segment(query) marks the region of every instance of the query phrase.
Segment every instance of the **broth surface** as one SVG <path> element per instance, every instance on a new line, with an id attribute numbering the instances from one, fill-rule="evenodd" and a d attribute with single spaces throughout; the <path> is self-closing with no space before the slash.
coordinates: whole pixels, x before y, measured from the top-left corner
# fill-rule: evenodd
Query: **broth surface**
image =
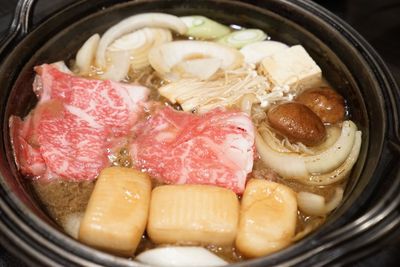
<path id="1" fill-rule="evenodd" d="M 91 194 L 93 190 L 95 182 L 75 182 L 59 181 L 43 182 L 39 180 L 34 180 L 30 182 L 43 207 L 48 213 L 50 217 L 54 219 L 56 223 L 63 227 L 69 215 L 79 212 L 84 212 Z M 264 179 L 283 184 L 291 188 L 296 192 L 304 191 L 314 193 L 322 196 L 329 201 L 334 194 L 335 190 L 338 186 L 343 187 L 344 183 L 325 186 L 312 186 L 303 184 L 293 180 L 283 179 L 271 169 L 265 166 L 261 160 L 257 159 L 254 163 L 253 170 L 249 177 L 250 178 Z M 163 81 L 156 76 L 156 74 L 147 69 L 142 72 L 130 72 L 130 78 L 125 82 L 130 82 L 139 83 L 152 89 L 149 100 L 160 101 L 165 105 L 177 106 L 172 105 L 164 98 L 158 94 L 157 89 Z M 310 232 L 314 230 L 324 223 L 326 216 L 310 216 L 298 211 L 298 216 L 296 230 L 296 239 L 299 239 Z M 244 260 L 246 259 L 232 246 L 223 247 L 211 245 L 205 247 L 230 263 Z M 127 148 L 121 148 L 119 152 L 110 157 L 113 166 L 132 167 L 132 163 Z M 144 234 L 135 254 L 138 254 L 142 252 L 159 246 L 155 244 Z M 151 180 L 154 187 L 164 184 L 155 179 Z M 319 86 L 327 86 L 327 81 L 323 80 Z"/>
<path id="2" fill-rule="evenodd" d="M 48 214 L 60 227 L 64 228 L 69 216 L 76 213 L 84 213 L 96 181 L 73 182 L 61 180 L 49 181 L 26 179 L 33 189 L 33 191 L 43 208 Z M 288 180 L 281 177 L 271 169 L 265 166 L 258 155 L 254 162 L 253 169 L 248 178 L 264 179 L 286 185 L 296 192 L 304 191 L 320 195 L 325 198 L 327 202 L 333 198 L 336 189 L 345 187 L 347 181 L 325 186 L 316 186 L 306 185 L 294 180 Z M 170 106 L 178 110 L 182 110 L 179 104 L 172 104 L 165 98 L 159 94 L 157 89 L 165 83 L 150 66 L 139 71 L 130 70 L 129 75 L 123 82 L 142 85 L 150 89 L 149 101 L 154 102 L 159 102 L 159 106 Z M 295 240 L 298 240 L 317 228 L 325 222 L 327 216 L 312 216 L 304 214 L 299 209 L 297 219 Z M 245 260 L 246 258 L 237 251 L 233 245 L 223 247 L 211 245 L 205 247 L 212 252 L 231 263 Z M 132 161 L 130 156 L 128 147 L 122 147 L 110 154 L 109 159 L 112 166 L 132 167 Z M 136 255 L 142 252 L 160 246 L 155 244 L 147 237 L 145 232 L 135 253 Z M 94 78 L 98 77 L 99 73 L 98 69 L 93 68 L 91 73 L 85 76 L 89 78 Z M 152 179 L 152 184 L 153 188 L 163 184 L 159 180 Z M 154 110 L 145 110 L 144 119 L 153 115 Z M 328 82 L 324 79 L 314 87 L 325 86 L 329 86 Z M 266 119 L 264 117 L 260 120 L 253 118 L 253 123 L 257 126 Z M 174 41 L 188 38 L 174 34 Z M 241 108 L 235 106 L 227 108 Z"/>

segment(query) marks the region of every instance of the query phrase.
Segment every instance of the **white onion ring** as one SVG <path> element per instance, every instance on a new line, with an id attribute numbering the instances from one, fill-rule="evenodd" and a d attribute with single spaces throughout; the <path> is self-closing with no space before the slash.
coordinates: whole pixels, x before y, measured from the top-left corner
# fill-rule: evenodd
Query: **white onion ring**
<path id="1" fill-rule="evenodd" d="M 317 155 L 309 156 L 302 156 L 297 153 L 287 153 L 275 151 L 264 141 L 261 135 L 257 132 L 255 141 L 257 150 L 261 158 L 266 165 L 276 171 L 281 177 L 292 179 L 296 179 L 305 184 L 330 184 L 338 181 L 344 178 L 350 171 L 358 156 L 361 144 L 361 132 L 358 131 L 354 123 L 350 121 L 344 121 L 342 128 L 341 135 L 334 145 Z"/>
<path id="2" fill-rule="evenodd" d="M 299 209 L 304 213 L 310 215 L 319 216 L 323 216 L 329 213 L 339 206 L 343 198 L 343 189 L 339 187 L 335 189 L 335 193 L 333 197 L 327 204 L 325 198 L 319 195 L 313 193 L 307 192 L 302 191 L 297 194 L 297 201 Z"/>
<path id="3" fill-rule="evenodd" d="M 145 27 L 156 27 L 172 29 L 180 34 L 184 34 L 187 30 L 187 27 L 183 21 L 177 17 L 169 14 L 159 13 L 144 13 L 142 14 L 134 15 L 125 19 L 121 21 L 117 24 L 108 29 L 103 35 L 100 40 L 96 54 L 96 63 L 98 67 L 104 68 L 106 65 L 106 50 L 109 45 L 115 40 L 121 36 L 125 34 L 136 30 Z"/>
<path id="4" fill-rule="evenodd" d="M 80 74 L 86 74 L 90 72 L 90 67 L 92 64 L 98 45 L 100 38 L 99 34 L 94 34 L 85 42 L 79 50 L 76 55 L 76 60 L 75 64 L 78 68 Z"/>

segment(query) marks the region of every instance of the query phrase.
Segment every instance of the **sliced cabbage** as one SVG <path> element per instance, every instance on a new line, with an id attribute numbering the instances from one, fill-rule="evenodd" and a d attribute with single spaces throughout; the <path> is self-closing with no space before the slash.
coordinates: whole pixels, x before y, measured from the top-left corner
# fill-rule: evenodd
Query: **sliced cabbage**
<path id="1" fill-rule="evenodd" d="M 282 50 L 289 48 L 289 46 L 281 42 L 273 41 L 267 40 L 269 41 L 264 41 L 252 43 L 244 46 L 240 51 L 244 56 L 244 59 L 246 63 L 251 64 L 257 64 L 261 62 L 264 58 Z"/>
<path id="2" fill-rule="evenodd" d="M 249 44 L 265 40 L 268 37 L 266 33 L 259 29 L 244 29 L 246 30 L 235 31 L 230 34 L 223 37 L 218 40 L 218 42 L 235 48 L 241 48 Z"/>
<path id="3" fill-rule="evenodd" d="M 135 260 L 154 266 L 166 266 L 170 267 L 181 266 L 220 266 L 227 265 L 228 263 L 206 249 L 202 247 L 185 247 L 166 247 L 151 249 L 141 253 L 135 259 Z"/>
<path id="4" fill-rule="evenodd" d="M 215 21 L 203 16 L 187 16 L 183 17 L 180 17 L 185 24 L 189 28 L 185 35 L 197 38 L 206 39 L 212 39 L 219 38 L 226 35 L 230 33 L 230 28 Z"/>
<path id="5" fill-rule="evenodd" d="M 101 68 L 104 68 L 106 65 L 106 52 L 107 48 L 113 41 L 127 33 L 146 27 L 157 27 L 170 29 L 175 31 L 180 34 L 186 34 L 187 28 L 183 21 L 177 17 L 169 14 L 159 13 L 144 13 L 142 14 L 134 15 L 125 19 L 121 21 L 117 24 L 108 29 L 103 35 L 100 40 L 96 54 L 96 65 Z"/>
<path id="6" fill-rule="evenodd" d="M 243 56 L 236 50 L 213 42 L 201 41 L 175 41 L 173 42 L 165 43 L 150 50 L 149 57 L 149 61 L 152 67 L 165 79 L 171 81 L 175 81 L 184 78 L 197 78 L 201 79 L 205 77 L 208 78 L 219 69 L 226 70 L 230 70 L 235 69 L 241 66 L 243 62 Z M 207 65 L 211 62 L 209 60 L 195 61 L 201 59 L 214 59 L 212 67 Z M 197 69 L 197 73 L 193 73 L 193 69 Z M 210 72 L 209 68 L 213 69 L 214 73 Z"/>

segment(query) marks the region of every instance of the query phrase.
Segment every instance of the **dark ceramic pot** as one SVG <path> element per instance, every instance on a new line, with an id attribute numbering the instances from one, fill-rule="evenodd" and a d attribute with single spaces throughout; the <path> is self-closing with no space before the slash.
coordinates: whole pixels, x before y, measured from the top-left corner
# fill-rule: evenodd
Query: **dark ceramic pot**
<path id="1" fill-rule="evenodd" d="M 8 122 L 10 114 L 25 116 L 37 101 L 31 89 L 34 76 L 33 67 L 41 63 L 70 59 L 88 36 L 96 32 L 100 33 L 121 19 L 136 13 L 158 11 L 179 15 L 202 14 L 227 24 L 235 24 L 263 29 L 274 39 L 291 45 L 302 44 L 321 67 L 327 79 L 348 101 L 352 118 L 363 132 L 362 147 L 358 161 L 351 175 L 342 205 L 330 215 L 327 222 L 317 231 L 288 248 L 270 256 L 239 263 L 234 266 L 261 266 L 290 265 L 319 266 L 338 263 L 348 263 L 375 250 L 398 234 L 400 222 L 399 208 L 400 200 L 399 91 L 385 65 L 373 49 L 352 29 L 342 21 L 316 4 L 303 0 L 236 1 L 220 0 L 191 1 L 187 0 L 149 0 L 127 1 L 119 0 L 79 1 L 56 14 L 33 30 L 29 29 L 30 12 L 33 0 L 26 0 L 19 3 L 10 33 L 1 44 L 0 55 L 0 75 L 1 95 L 0 116 L 2 124 L 0 166 L 0 228 L 2 245 L 9 248 L 31 265 L 72 266 L 84 265 L 123 266 L 138 266 L 136 262 L 107 254 L 85 246 L 66 236 L 60 229 L 41 209 L 16 169 L 10 145 Z"/>

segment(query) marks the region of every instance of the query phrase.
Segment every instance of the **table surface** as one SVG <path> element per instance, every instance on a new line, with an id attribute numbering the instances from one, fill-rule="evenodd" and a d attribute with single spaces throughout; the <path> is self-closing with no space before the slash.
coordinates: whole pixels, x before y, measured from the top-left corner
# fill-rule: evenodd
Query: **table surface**
<path id="1" fill-rule="evenodd" d="M 400 83 L 400 0 L 314 0 L 345 20 L 367 39 L 383 58 L 396 78 L 399 85 Z M 400 266 L 400 242 L 389 245 L 378 252 L 356 262 L 351 264 L 351 266 L 361 267 L 374 266 Z M 73 0 L 54 0 L 50 1 L 39 1 L 35 7 L 33 23 L 35 25 L 61 7 L 75 1 Z M 17 0 L 0 0 L 0 37 L 2 37 L 9 24 Z M 0 267 L 7 267 L 26 266 L 16 257 L 8 253 L 4 248 L 0 247 Z"/>

